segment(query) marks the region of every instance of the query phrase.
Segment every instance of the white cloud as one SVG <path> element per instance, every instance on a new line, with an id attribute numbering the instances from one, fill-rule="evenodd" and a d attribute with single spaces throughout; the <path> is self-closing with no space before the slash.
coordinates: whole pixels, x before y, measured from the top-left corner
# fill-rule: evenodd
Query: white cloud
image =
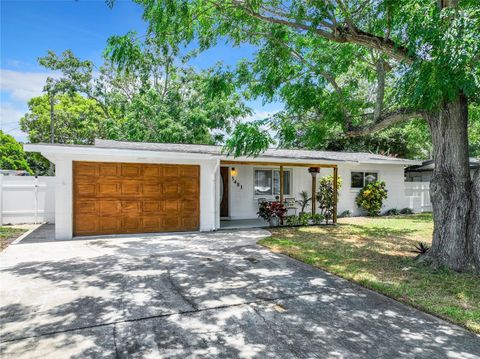
<path id="1" fill-rule="evenodd" d="M 44 86 L 46 81 L 47 77 L 52 76 L 52 73 L 36 72 L 24 72 L 2 69 L 0 69 L 0 90 L 9 94 L 12 99 L 25 102 L 34 97 L 41 95 Z"/>
<path id="2" fill-rule="evenodd" d="M 49 76 L 57 77 L 59 75 L 43 72 L 26 72 L 0 69 L 0 90 L 2 94 L 0 105 L 0 128 L 20 141 L 26 141 L 26 134 L 21 131 L 19 127 L 19 119 L 26 113 L 28 100 L 34 97 L 41 95 L 47 78 Z"/>
<path id="3" fill-rule="evenodd" d="M 19 125 L 19 121 L 22 116 L 26 113 L 26 106 L 18 105 L 14 105 L 3 100 L 0 104 L 0 129 L 13 136 L 18 140 L 25 141 L 26 139 L 26 134 L 21 131 Z"/>
<path id="4" fill-rule="evenodd" d="M 242 120 L 242 122 L 249 122 L 258 120 L 262 120 L 267 118 L 281 110 L 279 109 L 277 110 L 268 111 L 262 110 L 254 110 L 253 114 L 245 117 Z"/>

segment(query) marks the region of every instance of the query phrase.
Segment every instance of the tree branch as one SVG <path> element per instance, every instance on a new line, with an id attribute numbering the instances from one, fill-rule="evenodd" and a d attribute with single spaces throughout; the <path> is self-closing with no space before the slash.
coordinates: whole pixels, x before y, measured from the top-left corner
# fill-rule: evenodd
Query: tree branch
<path id="1" fill-rule="evenodd" d="M 399 123 L 405 121 L 415 118 L 422 118 L 424 114 L 422 111 L 418 111 L 406 109 L 400 109 L 389 113 L 383 114 L 375 120 L 369 124 L 362 126 L 351 127 L 347 128 L 346 135 L 349 137 L 363 136 L 373 132 L 379 131 L 387 128 L 391 126 Z M 364 115 L 373 117 L 373 114 Z"/>
<path id="2" fill-rule="evenodd" d="M 240 1 L 234 1 L 233 4 L 245 11 L 250 16 L 265 22 L 283 25 L 301 31 L 312 32 L 321 37 L 334 42 L 341 43 L 351 43 L 361 45 L 381 52 L 397 60 L 411 64 L 415 58 L 405 47 L 397 44 L 390 39 L 375 35 L 364 31 L 354 26 L 343 26 L 337 25 L 332 32 L 324 30 L 315 26 L 303 23 L 296 20 L 291 20 L 280 17 L 266 16 L 247 7 Z M 331 28 L 330 24 L 326 23 L 321 25 Z"/>

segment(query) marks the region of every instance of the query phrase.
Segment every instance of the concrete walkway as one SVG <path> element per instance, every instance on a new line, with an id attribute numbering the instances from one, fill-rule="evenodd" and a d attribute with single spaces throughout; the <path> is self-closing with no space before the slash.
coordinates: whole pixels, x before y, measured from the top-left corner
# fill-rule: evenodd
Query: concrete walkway
<path id="1" fill-rule="evenodd" d="M 269 233 L 263 230 L 223 231 L 216 233 L 119 237 L 66 241 L 53 241 L 49 238 L 52 227 L 43 227 L 40 232 L 0 253 L 0 345 L 2 358 L 128 358 L 187 357 L 204 358 L 221 357 L 230 358 L 480 358 L 480 338 L 474 334 L 292 259 L 272 253 L 254 243 Z"/>

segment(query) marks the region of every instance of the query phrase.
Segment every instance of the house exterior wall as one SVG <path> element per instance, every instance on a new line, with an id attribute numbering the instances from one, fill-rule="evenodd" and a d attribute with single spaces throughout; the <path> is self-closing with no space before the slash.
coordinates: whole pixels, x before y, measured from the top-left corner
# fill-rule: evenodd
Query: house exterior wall
<path id="1" fill-rule="evenodd" d="M 377 172 L 379 179 L 386 182 L 388 193 L 388 197 L 383 206 L 383 211 L 392 208 L 402 209 L 408 205 L 405 196 L 404 171 L 404 165 L 376 164 L 338 164 L 338 175 L 342 180 L 342 187 L 339 193 L 338 214 L 348 210 L 354 215 L 359 215 L 363 214 L 356 204 L 355 199 L 360 189 L 351 188 L 351 172 Z M 233 180 L 230 174 L 229 183 L 229 212 L 231 219 L 249 219 L 257 217 L 258 205 L 258 198 L 265 198 L 268 200 L 275 200 L 275 195 L 267 196 L 263 195 L 257 196 L 254 193 L 254 170 L 268 168 L 277 169 L 279 167 L 246 165 L 240 165 L 238 166 L 230 166 L 229 169 L 235 167 L 237 174 Z M 311 176 L 306 167 L 291 167 L 285 166 L 283 170 L 288 170 L 292 171 L 292 190 L 290 195 L 285 195 L 285 197 L 294 197 L 296 200 L 300 198 L 299 193 L 305 189 L 311 195 Z M 322 168 L 316 180 L 324 176 L 333 175 L 333 170 L 329 168 Z M 238 186 L 234 183 L 234 179 L 238 182 Z M 308 207 L 309 212 L 312 207 Z"/>
<path id="2" fill-rule="evenodd" d="M 219 164 L 219 159 L 202 159 L 186 158 L 177 154 L 172 154 L 165 156 L 152 153 L 151 157 L 142 157 L 119 155 L 68 155 L 62 156 L 57 154 L 54 158 L 47 156 L 55 163 L 56 167 L 55 214 L 55 236 L 57 240 L 71 239 L 73 235 L 73 205 L 72 182 L 73 175 L 72 168 L 73 161 L 123 162 L 139 163 L 180 164 L 193 164 L 200 165 L 200 231 L 209 231 L 217 229 L 220 222 L 217 219 L 218 196 L 214 193 L 218 193 L 216 184 L 218 177 L 216 174 Z"/>

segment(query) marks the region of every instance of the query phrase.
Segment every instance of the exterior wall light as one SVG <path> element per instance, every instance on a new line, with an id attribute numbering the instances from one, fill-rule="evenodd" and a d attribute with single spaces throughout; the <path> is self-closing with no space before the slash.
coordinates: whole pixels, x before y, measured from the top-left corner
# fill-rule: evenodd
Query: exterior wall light
<path id="1" fill-rule="evenodd" d="M 232 167 L 231 169 L 231 173 L 232 177 L 238 176 L 237 175 L 237 171 L 235 167 Z"/>

